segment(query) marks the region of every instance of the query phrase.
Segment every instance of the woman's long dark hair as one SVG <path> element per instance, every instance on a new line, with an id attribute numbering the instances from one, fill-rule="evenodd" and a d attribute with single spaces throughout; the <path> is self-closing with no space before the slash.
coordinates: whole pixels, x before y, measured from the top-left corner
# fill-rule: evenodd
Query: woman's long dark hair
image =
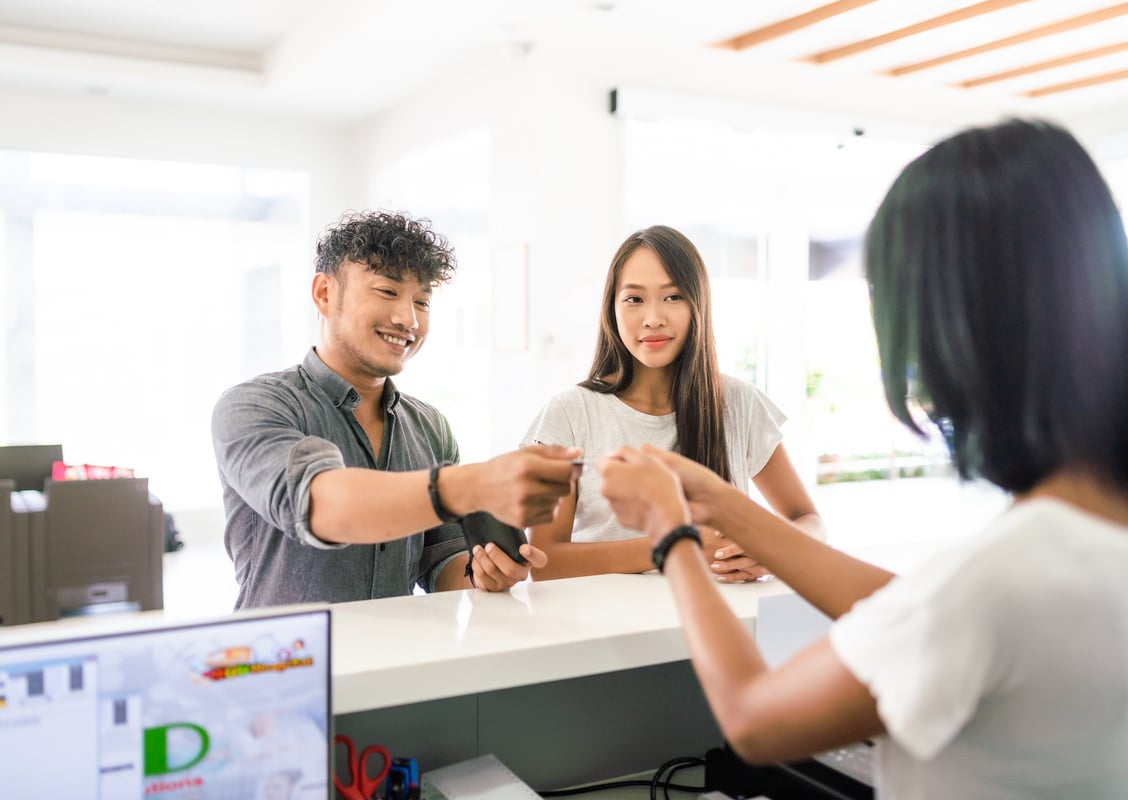
<path id="1" fill-rule="evenodd" d="M 634 233 L 623 242 L 612 260 L 606 280 L 596 352 L 588 378 L 578 385 L 596 392 L 616 394 L 628 388 L 633 381 L 634 359 L 622 341 L 616 322 L 615 298 L 623 266 L 631 254 L 642 246 L 653 251 L 690 306 L 691 320 L 687 341 L 673 363 L 672 396 L 677 432 L 676 452 L 710 468 L 728 481 L 732 480 L 725 435 L 722 379 L 718 364 L 712 326 L 710 288 L 703 260 L 693 243 L 680 232 L 667 226 L 653 226 Z"/>

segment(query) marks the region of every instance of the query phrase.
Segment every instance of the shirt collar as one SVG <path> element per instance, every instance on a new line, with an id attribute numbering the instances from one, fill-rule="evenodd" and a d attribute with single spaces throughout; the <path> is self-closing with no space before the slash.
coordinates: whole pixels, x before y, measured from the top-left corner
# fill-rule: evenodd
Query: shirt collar
<path id="1" fill-rule="evenodd" d="M 351 384 L 325 364 L 312 346 L 303 360 L 303 368 L 313 380 L 328 396 L 337 408 L 355 409 L 359 403 L 360 395 Z M 384 385 L 383 402 L 385 411 L 393 411 L 399 402 L 400 394 L 391 379 L 387 378 Z"/>

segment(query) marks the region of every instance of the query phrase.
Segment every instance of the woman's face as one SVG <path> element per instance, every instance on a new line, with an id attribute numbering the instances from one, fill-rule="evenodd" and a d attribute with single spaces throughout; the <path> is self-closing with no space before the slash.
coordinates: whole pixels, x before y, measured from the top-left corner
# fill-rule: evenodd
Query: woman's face
<path id="1" fill-rule="evenodd" d="M 664 369 L 670 366 L 684 348 L 691 330 L 692 310 L 680 288 L 673 284 L 669 275 L 655 252 L 648 247 L 640 246 L 625 261 L 620 273 L 614 302 L 615 316 L 620 337 L 636 363 L 636 368 Z"/>

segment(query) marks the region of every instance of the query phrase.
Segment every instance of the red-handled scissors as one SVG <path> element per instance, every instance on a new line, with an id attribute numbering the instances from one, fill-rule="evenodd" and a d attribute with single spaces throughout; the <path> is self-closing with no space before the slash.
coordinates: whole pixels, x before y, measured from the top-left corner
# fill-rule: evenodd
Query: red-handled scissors
<path id="1" fill-rule="evenodd" d="M 352 739 L 348 735 L 339 734 L 334 737 L 334 742 L 345 744 L 347 751 L 347 762 L 349 779 L 347 783 L 341 781 L 337 774 L 334 774 L 334 783 L 338 792 L 347 800 L 372 800 L 373 794 L 386 778 L 391 767 L 391 759 L 386 749 L 378 744 L 370 745 L 358 755 Z M 375 777 L 370 776 L 367 766 L 368 759 L 374 753 L 378 753 L 383 760 L 383 765 Z"/>

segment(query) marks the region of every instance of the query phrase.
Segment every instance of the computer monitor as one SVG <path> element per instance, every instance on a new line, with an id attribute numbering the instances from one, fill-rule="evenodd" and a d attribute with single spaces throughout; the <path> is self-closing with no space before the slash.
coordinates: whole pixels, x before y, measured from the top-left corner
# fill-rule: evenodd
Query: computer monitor
<path id="1" fill-rule="evenodd" d="M 204 623 L 156 624 L 108 634 L 6 644 L 0 637 L 0 783 L 5 797 L 77 797 L 106 800 L 158 797 L 203 800 L 330 800 L 331 791 L 330 611 L 323 606 L 274 612 L 246 612 Z"/>

